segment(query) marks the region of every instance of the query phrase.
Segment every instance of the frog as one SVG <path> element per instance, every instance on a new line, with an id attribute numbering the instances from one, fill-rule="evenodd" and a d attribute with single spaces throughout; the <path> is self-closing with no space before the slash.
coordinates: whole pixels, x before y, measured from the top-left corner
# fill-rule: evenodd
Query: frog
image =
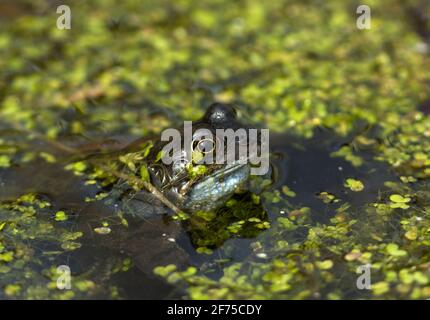
<path id="1" fill-rule="evenodd" d="M 1 176 L 0 183 L 9 186 L 0 193 L 0 201 L 11 201 L 22 194 L 30 192 L 45 196 L 53 205 L 53 210 L 65 210 L 69 215 L 70 223 L 74 223 L 73 229 L 83 232 L 83 247 L 75 251 L 69 260 L 85 261 L 89 267 L 95 260 L 106 259 L 121 254 L 131 257 L 136 268 L 147 277 L 154 277 L 153 269 L 161 265 L 175 264 L 179 270 L 186 268 L 194 263 L 190 256 L 195 255 L 195 246 L 188 237 L 187 222 L 173 219 L 180 213 L 168 206 L 150 191 L 144 188 L 137 190 L 120 177 L 114 185 L 100 188 L 100 184 L 86 184 L 85 175 L 74 175 L 72 171 L 63 169 L 71 162 L 85 161 L 89 167 L 113 161 L 118 162 L 118 157 L 131 153 L 141 151 L 143 144 L 148 143 L 148 138 L 114 140 L 110 137 L 108 142 L 72 145 L 73 150 L 79 150 L 63 157 L 62 151 L 70 149 L 70 146 L 59 151 L 54 149 L 61 141 L 44 151 L 54 153 L 58 159 L 67 159 L 53 163 L 48 163 L 40 160 L 10 169 Z M 198 176 L 190 176 L 188 164 L 183 162 L 184 150 L 180 149 L 178 161 L 166 165 L 158 156 L 168 142 L 159 137 L 150 139 L 153 145 L 142 163 L 137 163 L 136 173 L 143 167 L 147 168 L 149 175 L 149 183 L 166 199 L 182 212 L 192 216 L 200 211 L 216 211 L 223 208 L 232 197 L 247 191 L 251 167 L 251 163 L 239 163 L 236 158 L 233 162 L 205 164 L 206 170 Z M 208 150 L 217 146 L 217 140 L 210 141 L 200 135 L 199 130 L 205 129 L 215 133 L 217 129 L 249 129 L 248 125 L 242 122 L 236 106 L 215 102 L 208 107 L 201 118 L 193 123 L 192 138 L 193 148 Z M 100 252 L 107 250 L 108 254 L 95 254 L 92 248 L 102 248 Z M 101 193 L 107 193 L 109 197 L 99 200 L 93 200 Z M 127 227 L 120 226 L 118 216 L 127 222 Z M 127 170 L 123 163 L 119 170 Z M 177 130 L 184 134 L 182 125 Z M 93 257 L 83 252 L 93 252 Z M 224 148 L 215 150 L 224 153 Z M 242 141 L 234 141 L 238 146 Z M 33 179 L 26 179 L 30 174 Z M 105 227 L 103 222 L 110 222 Z"/>
<path id="2" fill-rule="evenodd" d="M 154 143 L 146 157 L 137 165 L 136 172 L 140 172 L 142 168 L 148 168 L 148 181 L 157 191 L 180 211 L 192 217 L 188 220 L 175 219 L 179 212 L 170 207 L 151 191 L 143 188 L 137 190 L 120 177 L 114 185 L 87 184 L 86 175 L 74 175 L 72 171 L 64 170 L 65 162 L 49 163 L 41 159 L 0 172 L 0 202 L 12 201 L 21 195 L 30 192 L 45 196 L 53 206 L 51 211 L 64 210 L 68 215 L 68 221 L 54 223 L 70 225 L 72 229 L 84 233 L 80 241 L 82 247 L 70 253 L 60 264 L 75 261 L 84 270 L 95 269 L 96 273 L 90 277 L 97 283 L 111 281 L 112 272 L 102 273 L 97 265 L 114 265 L 118 255 L 131 257 L 136 272 L 126 274 L 126 283 L 147 286 L 148 282 L 154 283 L 154 268 L 174 264 L 178 270 L 184 270 L 190 266 L 201 267 L 202 263 L 212 263 L 210 256 L 196 254 L 199 244 L 193 243 L 192 234 L 199 236 L 199 229 L 190 230 L 191 219 L 202 211 L 211 211 L 216 213 L 214 221 L 221 221 L 223 212 L 232 213 L 227 209 L 230 202 L 243 194 L 252 194 L 240 204 L 242 210 L 249 210 L 246 205 L 252 204 L 254 192 L 248 184 L 252 184 L 251 163 L 241 163 L 209 164 L 201 175 L 190 177 L 188 164 L 180 161 L 166 164 L 159 157 L 160 153 L 168 143 L 161 136 L 151 139 Z M 321 200 L 314 195 L 323 190 L 328 190 L 334 194 L 346 197 L 357 206 L 373 199 L 376 190 L 368 187 L 360 193 L 360 198 L 354 198 L 345 192 L 343 184 L 344 177 L 361 176 L 366 182 L 374 175 L 358 171 L 343 159 L 331 157 L 331 153 L 346 143 L 344 137 L 334 138 L 331 132 L 323 130 L 310 140 L 302 140 L 287 133 L 271 134 L 270 148 L 273 171 L 268 177 L 272 184 L 266 188 L 281 189 L 286 185 L 298 194 L 288 200 L 296 206 L 306 203 L 316 213 L 311 218 L 323 222 L 331 216 L 318 214 L 321 208 Z M 198 129 L 204 128 L 209 130 L 249 128 L 243 121 L 237 108 L 229 104 L 214 103 L 208 107 L 201 118 L 193 123 L 192 140 L 197 145 L 202 144 L 201 149 L 211 149 L 216 142 L 207 141 L 198 134 Z M 84 158 L 88 165 L 118 160 L 119 156 L 142 151 L 142 146 L 149 141 L 145 138 L 126 138 L 122 140 L 110 137 L 106 142 L 72 146 L 82 152 L 77 156 L 73 155 L 73 161 Z M 264 192 L 260 192 L 262 210 L 267 212 L 267 216 L 257 216 L 262 221 L 274 221 L 282 211 L 276 212 L 277 208 L 265 203 Z M 241 261 L 254 259 L 253 247 L 238 246 L 236 255 L 229 252 L 233 257 L 240 257 Z M 108 198 L 87 202 L 87 198 L 94 199 L 101 193 L 108 193 Z M 226 229 L 230 221 L 219 223 L 218 227 Z M 222 247 L 224 239 L 211 249 Z M 179 150 L 179 160 L 183 159 L 183 150 Z M 127 226 L 123 227 L 119 217 L 125 221 Z M 388 177 L 380 180 L 387 181 L 394 177 Z M 59 160 L 61 156 L 59 151 L 56 155 Z M 42 150 L 54 153 L 52 149 Z M 253 233 L 248 239 L 256 237 Z M 380 172 L 386 172 L 382 166 Z M 77 266 L 71 265 L 73 271 Z M 207 232 L 215 232 L 206 228 Z"/>
<path id="3" fill-rule="evenodd" d="M 194 213 L 198 211 L 214 211 L 226 203 L 230 197 L 239 191 L 245 191 L 247 182 L 250 178 L 251 163 L 240 159 L 239 151 L 239 144 L 243 143 L 239 138 L 234 141 L 234 158 L 219 164 L 215 160 L 205 165 L 203 173 L 196 176 L 191 175 L 189 170 L 192 166 L 193 153 L 197 151 L 220 153 L 227 153 L 227 143 L 221 144 L 217 135 L 216 131 L 230 129 L 234 130 L 250 128 L 239 120 L 236 108 L 232 104 L 213 103 L 207 110 L 202 118 L 192 124 L 191 148 L 187 151 L 184 145 L 172 155 L 173 162 L 166 164 L 159 157 L 168 143 L 159 138 L 149 152 L 146 163 L 150 176 L 150 182 L 170 201 L 181 210 L 190 213 Z M 166 213 L 168 208 L 162 205 L 146 190 L 135 192 L 128 190 L 131 195 L 131 200 L 135 205 L 128 202 L 128 213 L 148 218 L 157 213 Z M 202 129 L 210 131 L 213 137 L 208 139 L 203 133 Z M 178 128 L 181 133 L 181 140 L 184 140 L 184 129 Z M 128 192 L 122 189 L 123 194 Z"/>
<path id="4" fill-rule="evenodd" d="M 187 242 L 187 228 L 181 219 L 175 220 L 178 214 L 183 213 L 192 216 L 199 212 L 215 212 L 224 206 L 234 195 L 247 193 L 249 185 L 251 165 L 248 161 L 240 161 L 239 146 L 243 142 L 239 138 L 233 141 L 235 148 L 234 158 L 224 163 L 213 163 L 205 164 L 205 171 L 197 176 L 190 175 L 190 163 L 187 156 L 184 143 L 176 154 L 172 154 L 173 162 L 166 164 L 159 156 L 169 142 L 160 136 L 155 141 L 141 164 L 137 163 L 134 171 L 138 173 L 143 167 L 147 169 L 149 174 L 149 182 L 158 193 L 154 193 L 145 188 L 137 190 L 128 184 L 125 178 L 120 178 L 110 192 L 110 196 L 104 201 L 106 210 L 112 211 L 111 215 L 124 214 L 125 218 L 131 220 L 133 225 L 133 232 L 127 231 L 120 248 L 135 258 L 140 270 L 150 274 L 155 266 L 174 263 L 180 269 L 189 266 L 192 262 L 186 250 L 179 244 L 181 238 Z M 222 145 L 216 134 L 217 129 L 231 129 L 235 131 L 239 129 L 250 129 L 249 125 L 242 122 L 234 105 L 215 102 L 210 105 L 200 119 L 192 123 L 191 142 L 191 152 L 197 150 L 221 152 L 227 152 L 227 144 Z M 123 148 L 122 154 L 138 152 L 147 141 L 142 138 L 132 142 Z M 100 211 L 100 204 L 88 205 L 86 209 L 87 214 L 86 221 L 90 212 L 96 213 Z M 202 129 L 209 130 L 213 135 L 214 139 L 208 139 L 202 134 Z M 113 234 L 108 237 L 117 240 L 121 235 Z M 181 126 L 176 129 L 184 137 L 184 130 Z M 172 204 L 176 211 L 166 204 L 163 199 Z M 126 164 L 122 169 L 127 171 Z M 192 159 L 191 153 L 188 158 Z"/>

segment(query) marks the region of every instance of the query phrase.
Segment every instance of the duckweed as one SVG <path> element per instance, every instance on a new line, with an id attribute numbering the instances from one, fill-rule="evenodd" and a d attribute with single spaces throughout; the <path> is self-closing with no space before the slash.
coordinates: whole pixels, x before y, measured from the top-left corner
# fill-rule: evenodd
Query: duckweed
<path id="1" fill-rule="evenodd" d="M 364 188 L 364 186 L 362 182 L 361 181 L 350 178 L 348 178 L 345 183 L 344 186 L 348 188 L 352 191 L 357 192 L 362 191 Z"/>
<path id="2" fill-rule="evenodd" d="M 333 140 L 328 152 L 334 162 L 343 164 L 336 174 L 341 178 L 334 186 L 311 193 L 290 181 L 273 186 L 270 178 L 251 181 L 254 191 L 247 195 L 237 195 L 217 212 L 179 213 L 172 218 L 183 222 L 197 253 L 204 255 L 202 265 L 181 269 L 176 265 L 159 266 L 153 271 L 162 279 L 185 290 L 187 299 L 292 299 L 393 298 L 430 299 L 430 191 L 430 113 L 428 107 L 429 60 L 428 45 L 414 30 L 405 16 L 407 6 L 416 6 L 419 1 L 372 1 L 372 29 L 365 32 L 358 30 L 355 23 L 355 1 L 283 1 L 262 2 L 254 0 L 204 2 L 188 1 L 145 1 L 142 6 L 135 1 L 99 0 L 72 5 L 73 25 L 72 30 L 62 31 L 54 28 L 55 10 L 48 1 L 26 1 L 30 11 L 20 13 L 13 22 L 3 21 L 0 36 L 1 59 L 0 128 L 0 174 L 13 173 L 15 169 L 34 163 L 63 166 L 87 187 L 98 188 L 98 192 L 85 196 L 88 205 L 110 200 L 112 186 L 119 181 L 111 172 L 125 168 L 146 182 L 150 176 L 142 163 L 152 147 L 152 143 L 142 144 L 141 151 L 120 155 L 102 166 L 72 157 L 68 152 L 96 144 L 98 158 L 115 158 L 104 145 L 121 136 L 149 137 L 181 121 L 198 119 L 211 101 L 234 102 L 252 125 L 268 127 L 273 132 L 287 132 L 293 141 L 309 141 L 321 131 L 329 133 Z M 76 276 L 72 290 L 56 290 L 56 263 L 85 247 L 85 238 L 69 208 L 57 207 L 41 193 L 0 193 L 0 297 L 19 299 L 75 299 L 96 297 L 104 288 L 110 298 L 122 298 L 122 290 L 108 282 L 113 273 L 129 271 L 131 262 L 121 263 L 102 273 L 107 281 L 99 281 L 91 268 Z M 372 274 L 372 290 L 359 290 L 355 287 L 358 267 L 370 263 Z M 90 230 L 113 231 L 105 239 L 115 235 L 116 228 L 130 228 L 128 217 L 118 212 L 118 225 L 92 225 Z M 206 167 L 198 165 L 189 170 L 194 177 L 204 174 Z M 421 11 L 429 16 L 430 8 L 423 5 Z M 368 171 L 381 180 L 369 178 Z"/>

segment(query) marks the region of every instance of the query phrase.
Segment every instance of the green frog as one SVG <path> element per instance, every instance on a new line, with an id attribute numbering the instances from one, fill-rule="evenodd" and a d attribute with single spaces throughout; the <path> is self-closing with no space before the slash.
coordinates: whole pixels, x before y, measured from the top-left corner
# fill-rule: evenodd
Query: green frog
<path id="1" fill-rule="evenodd" d="M 184 146 L 171 156 L 174 161 L 168 164 L 164 163 L 160 155 L 170 141 L 163 141 L 160 137 L 153 145 L 141 165 L 148 169 L 150 185 L 154 187 L 156 192 L 152 192 L 146 188 L 135 189 L 125 178 L 121 178 L 113 188 L 105 203 L 105 210 L 120 212 L 128 219 L 133 218 L 133 232 L 128 231 L 122 235 L 114 234 L 108 236 L 117 242 L 121 237 L 121 249 L 133 256 L 140 269 L 150 274 L 155 266 L 175 263 L 179 268 L 187 266 L 190 262 L 189 255 L 183 247 L 178 244 L 181 238 L 188 242 L 187 232 L 200 237 L 200 229 L 194 225 L 193 214 L 200 212 L 217 212 L 225 205 L 228 200 L 237 194 L 246 194 L 252 164 L 246 161 L 240 161 L 239 145 L 244 143 L 240 136 L 232 142 L 235 144 L 234 160 L 223 163 L 212 163 L 204 164 L 204 170 L 199 174 L 193 175 L 191 169 L 197 166 L 190 166 Z M 212 151 L 216 153 L 227 152 L 227 143 L 221 144 L 216 133 L 216 129 L 250 129 L 239 120 L 236 109 L 231 105 L 218 103 L 214 103 L 207 110 L 201 119 L 192 123 L 191 141 L 192 145 L 191 152 L 198 150 L 203 152 Z M 185 225 L 179 221 L 171 219 L 178 211 L 187 213 L 192 218 Z M 122 153 L 140 151 L 143 140 L 137 140 L 127 146 Z M 100 212 L 100 204 L 96 203 L 86 207 L 86 214 Z M 213 135 L 213 140 L 201 135 L 201 129 L 209 130 Z M 184 128 L 179 128 L 181 138 L 184 138 Z M 141 171 L 141 166 L 137 165 L 134 173 Z M 264 213 L 260 217 L 265 220 L 268 216 Z M 249 206 L 244 204 L 243 208 L 250 211 Z M 248 196 L 245 201 L 252 203 Z M 127 171 L 126 164 L 123 169 Z M 260 207 L 259 212 L 264 212 Z M 188 158 L 192 159 L 192 154 Z"/>
<path id="2" fill-rule="evenodd" d="M 186 148 L 180 149 L 178 160 L 166 165 L 158 156 L 168 142 L 157 139 L 141 164 L 137 164 L 136 173 L 140 171 L 140 166 L 145 166 L 149 174 L 149 183 L 156 189 L 155 193 L 145 188 L 135 189 L 121 175 L 114 185 L 101 188 L 85 183 L 85 175 L 73 175 L 71 171 L 64 171 L 64 162 L 50 163 L 39 161 L 20 167 L 12 168 L 0 176 L 0 184 L 7 185 L 7 189 L 2 189 L 0 201 L 8 201 L 22 194 L 31 192 L 48 197 L 54 205 L 53 210 L 64 210 L 71 214 L 70 221 L 77 224 L 72 229 L 84 232 L 83 247 L 106 248 L 114 254 L 122 252 L 132 257 L 137 267 L 147 275 L 152 274 L 153 268 L 159 265 L 175 264 L 180 268 L 190 265 L 190 253 L 196 252 L 189 240 L 190 224 L 172 219 L 173 215 L 181 211 L 191 216 L 200 211 L 209 211 L 214 212 L 220 209 L 239 191 L 245 191 L 250 177 L 251 164 L 235 161 L 224 163 L 204 164 L 204 170 L 196 175 L 192 173 L 184 154 Z M 216 129 L 236 129 L 249 127 L 239 121 L 237 112 L 233 106 L 214 102 L 207 110 L 202 118 L 192 124 L 192 149 L 203 151 L 214 149 L 219 153 L 226 150 L 218 147 L 219 141 L 199 136 L 199 129 L 206 129 L 215 134 Z M 84 158 L 88 167 L 115 161 L 119 156 L 141 151 L 142 144 L 147 139 L 139 139 L 132 142 L 108 143 L 96 143 L 72 146 L 81 152 L 79 156 L 72 155 L 73 160 Z M 103 221 L 110 221 L 109 233 L 97 234 Z M 87 202 L 88 197 L 93 199 L 101 192 L 110 194 L 104 200 Z M 128 228 L 121 227 L 116 219 L 122 215 L 128 222 Z M 81 260 L 80 254 L 83 249 L 75 251 L 76 259 Z M 219 228 L 223 229 L 230 221 L 219 223 Z M 126 170 L 126 164 L 123 169 L 116 167 L 121 174 Z M 233 143 L 238 145 L 244 142 L 239 139 Z M 177 208 L 176 212 L 163 199 Z M 188 248 L 184 248 L 180 241 L 187 243 Z M 61 159 L 61 152 L 55 154 Z M 246 206 L 242 206 L 244 211 L 248 210 Z M 184 134 L 182 127 L 179 131 Z M 100 151 L 100 144 L 104 149 Z M 32 175 L 32 179 L 25 178 Z"/>
<path id="3" fill-rule="evenodd" d="M 241 128 L 245 130 L 249 128 L 239 121 L 234 106 L 214 102 L 200 120 L 192 124 L 191 141 L 192 147 L 187 151 L 184 146 L 172 155 L 173 162 L 166 164 L 159 158 L 169 141 L 158 140 L 151 149 L 146 162 L 150 176 L 150 182 L 170 201 L 181 210 L 191 213 L 201 210 L 206 211 L 212 211 L 220 207 L 236 192 L 243 189 L 250 177 L 250 163 L 246 161 L 240 161 L 239 146 L 242 142 L 238 136 L 234 143 L 234 159 L 217 164 L 214 158 L 212 163 L 197 166 L 191 163 L 195 151 L 201 155 L 208 152 L 219 153 L 227 153 L 228 143 L 220 143 L 219 138 L 216 134 L 216 130 L 222 130 L 229 129 L 236 130 Z M 128 190 L 128 194 L 132 195 L 130 201 L 126 202 L 127 211 L 135 215 L 148 218 L 155 213 L 166 212 L 165 208 L 146 190 L 135 192 Z M 212 133 L 213 138 L 208 138 L 202 134 L 202 128 Z M 181 129 L 181 140 L 184 140 L 184 129 Z"/>

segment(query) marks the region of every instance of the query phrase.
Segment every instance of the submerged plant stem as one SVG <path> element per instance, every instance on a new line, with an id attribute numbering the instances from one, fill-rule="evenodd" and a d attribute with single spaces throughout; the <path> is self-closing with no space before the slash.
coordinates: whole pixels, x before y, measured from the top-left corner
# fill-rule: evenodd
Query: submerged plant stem
<path id="1" fill-rule="evenodd" d="M 148 191 L 165 205 L 171 209 L 176 213 L 179 213 L 183 211 L 180 209 L 169 200 L 153 185 L 149 182 L 140 180 L 139 178 L 129 175 L 123 173 L 113 169 L 105 166 L 101 166 L 102 169 L 109 172 L 115 176 L 121 179 L 132 182 L 136 184 L 141 188 L 144 188 Z"/>

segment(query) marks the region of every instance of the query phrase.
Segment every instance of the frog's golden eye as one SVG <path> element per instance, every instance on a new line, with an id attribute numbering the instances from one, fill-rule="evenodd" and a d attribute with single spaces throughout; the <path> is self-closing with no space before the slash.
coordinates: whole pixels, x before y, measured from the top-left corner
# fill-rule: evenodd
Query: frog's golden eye
<path id="1" fill-rule="evenodd" d="M 212 153 L 215 148 L 216 144 L 214 139 L 208 138 L 204 138 L 206 139 L 202 139 L 195 144 L 195 146 L 194 150 L 202 153 L 205 154 Z"/>
<path id="2" fill-rule="evenodd" d="M 213 152 L 216 148 L 217 144 L 215 139 L 210 131 L 205 129 L 198 129 L 194 134 L 191 146 L 192 148 L 192 152 L 196 151 L 199 152 L 203 154 L 207 154 Z"/>

